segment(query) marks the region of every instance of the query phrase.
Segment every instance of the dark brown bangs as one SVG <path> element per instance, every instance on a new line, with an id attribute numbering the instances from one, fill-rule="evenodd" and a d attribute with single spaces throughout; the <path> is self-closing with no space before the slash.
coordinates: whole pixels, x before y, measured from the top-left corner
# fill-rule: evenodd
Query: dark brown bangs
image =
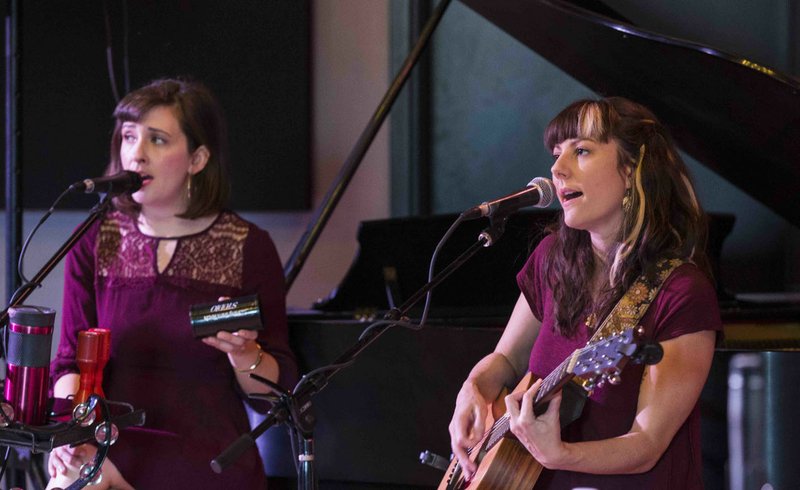
<path id="1" fill-rule="evenodd" d="M 550 152 L 557 144 L 570 139 L 592 139 L 604 143 L 608 141 L 610 130 L 610 121 L 608 107 L 600 102 L 586 99 L 575 102 L 567 107 L 550 122 L 544 133 L 544 145 Z"/>
<path id="2" fill-rule="evenodd" d="M 178 103 L 180 91 L 180 85 L 173 81 L 164 81 L 164 83 L 152 84 L 129 94 L 122 100 L 113 113 L 113 117 L 122 122 L 137 122 L 152 109 L 158 106 L 163 106 L 176 107 Z"/>
<path id="3" fill-rule="evenodd" d="M 133 93 L 124 98 L 122 102 L 117 106 L 113 114 L 114 118 L 121 122 L 138 122 L 148 112 L 155 107 L 161 105 L 171 105 L 175 103 L 163 97 L 153 97 L 154 94 L 137 94 Z"/>
<path id="4" fill-rule="evenodd" d="M 141 108 L 131 104 L 127 104 L 117 108 L 113 114 L 113 116 L 119 123 L 130 122 L 136 122 L 140 121 L 142 117 L 150 108 Z"/>

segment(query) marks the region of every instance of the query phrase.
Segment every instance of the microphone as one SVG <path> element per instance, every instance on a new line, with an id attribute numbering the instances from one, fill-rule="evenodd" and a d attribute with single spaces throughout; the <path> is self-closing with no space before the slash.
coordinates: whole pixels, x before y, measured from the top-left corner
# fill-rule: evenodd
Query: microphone
<path id="1" fill-rule="evenodd" d="M 468 220 L 484 217 L 506 216 L 524 207 L 533 206 L 543 208 L 549 206 L 554 200 L 555 191 L 552 183 L 548 178 L 538 177 L 532 180 L 525 188 L 495 200 L 483 203 L 477 206 L 471 208 L 462 213 L 463 219 Z"/>
<path id="2" fill-rule="evenodd" d="M 130 171 L 123 171 L 114 175 L 90 179 L 86 179 L 75 183 L 70 186 L 69 190 L 78 192 L 91 193 L 99 192 L 114 195 L 135 192 L 141 188 L 143 182 L 141 177 L 138 173 Z"/>

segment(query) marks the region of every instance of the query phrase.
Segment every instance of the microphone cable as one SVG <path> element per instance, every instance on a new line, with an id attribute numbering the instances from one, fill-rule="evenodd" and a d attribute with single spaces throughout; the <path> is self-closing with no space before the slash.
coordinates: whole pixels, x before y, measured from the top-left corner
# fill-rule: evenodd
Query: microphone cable
<path id="1" fill-rule="evenodd" d="M 64 197 L 70 193 L 71 189 L 68 188 L 60 194 L 51 206 L 40 219 L 39 221 L 27 236 L 22 246 L 18 260 L 17 271 L 23 283 L 12 296 L 11 302 L 12 304 L 23 290 L 32 287 L 40 287 L 42 284 L 33 284 L 25 277 L 23 269 L 24 265 L 24 257 L 28 247 L 33 237 L 38 230 L 51 215 L 54 211 L 56 207 Z"/>
<path id="2" fill-rule="evenodd" d="M 372 330 L 381 326 L 398 326 L 415 331 L 421 330 L 427 322 L 432 300 L 432 289 L 426 293 L 426 300 L 419 323 L 408 321 L 401 318 L 396 320 L 384 319 L 375 321 L 365 328 L 358 337 L 359 342 Z M 352 357 L 341 362 L 327 365 L 317 368 L 304 375 L 298 382 L 292 390 L 292 395 L 297 395 L 306 384 L 313 381 L 317 375 L 330 371 L 336 371 L 352 365 L 356 361 L 356 357 Z M 463 212 L 451 225 L 439 241 L 433 252 L 429 265 L 428 284 L 433 279 L 436 261 L 445 243 L 449 240 L 453 233 L 465 219 Z M 290 425 L 288 432 L 292 451 L 295 455 L 299 455 L 299 446 L 298 435 Z M 296 471 L 299 467 L 298 458 L 293 458 Z M 258 397 L 268 399 L 267 397 Z"/>
<path id="3" fill-rule="evenodd" d="M 25 276 L 23 271 L 25 255 L 34 235 L 54 211 L 56 207 L 65 196 L 71 192 L 69 188 L 58 197 L 27 236 L 21 248 L 17 264 L 17 271 L 22 283 L 13 293 L 5 310 L 7 311 L 11 305 L 16 303 L 19 297 L 26 291 L 41 287 L 41 283 L 33 283 Z M 7 325 L 3 325 L 1 338 L 3 358 L 8 352 L 8 332 Z"/>
<path id="4" fill-rule="evenodd" d="M 117 85 L 118 85 L 114 69 L 113 40 L 111 24 L 111 18 L 108 6 L 108 0 L 104 0 L 102 4 L 106 39 L 106 62 L 110 85 L 112 94 L 116 103 L 120 102 L 120 96 Z M 123 27 L 123 57 L 122 61 L 124 93 L 127 94 L 130 90 L 129 57 L 129 30 L 128 7 L 127 0 L 121 0 Z"/>

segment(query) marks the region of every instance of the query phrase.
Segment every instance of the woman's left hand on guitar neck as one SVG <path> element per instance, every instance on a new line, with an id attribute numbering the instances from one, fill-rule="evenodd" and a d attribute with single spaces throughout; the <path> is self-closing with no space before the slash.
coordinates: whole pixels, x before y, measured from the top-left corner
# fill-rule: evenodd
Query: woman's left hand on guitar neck
<path id="1" fill-rule="evenodd" d="M 540 378 L 526 392 L 514 392 L 505 397 L 505 402 L 511 431 L 536 460 L 546 468 L 554 469 L 562 465 L 569 456 L 568 444 L 562 441 L 561 434 L 559 409 L 561 404 L 562 396 L 560 391 L 550 400 L 547 410 L 538 417 L 534 414 L 533 403 L 537 392 L 542 383 Z"/>

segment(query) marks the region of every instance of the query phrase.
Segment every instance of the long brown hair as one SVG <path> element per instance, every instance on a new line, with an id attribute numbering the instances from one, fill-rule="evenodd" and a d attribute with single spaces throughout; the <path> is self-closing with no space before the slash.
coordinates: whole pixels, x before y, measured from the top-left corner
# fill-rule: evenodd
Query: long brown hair
<path id="1" fill-rule="evenodd" d="M 107 176 L 123 171 L 120 156 L 123 122 L 139 122 L 152 108 L 163 106 L 172 108 L 187 139 L 189 153 L 204 145 L 209 151 L 209 159 L 204 169 L 195 175 L 190 176 L 192 191 L 186 211 L 178 216 L 191 219 L 213 214 L 225 207 L 230 191 L 230 182 L 228 174 L 227 132 L 221 108 L 210 90 L 199 82 L 180 79 L 159 79 L 126 95 L 118 104 L 113 114 L 116 121 L 110 147 L 110 161 L 106 170 Z M 128 194 L 115 198 L 115 206 L 126 214 L 135 215 L 142 209 Z"/>
<path id="2" fill-rule="evenodd" d="M 695 262 L 710 278 L 710 270 L 705 252 L 707 225 L 705 216 L 697 200 L 688 171 L 667 130 L 648 108 L 618 96 L 597 100 L 580 100 L 571 104 L 552 120 L 545 131 L 544 143 L 549 150 L 566 139 L 589 138 L 604 143 L 614 140 L 619 147 L 618 164 L 621 173 L 630 168 L 632 179 L 629 205 L 624 206 L 623 224 L 618 232 L 617 245 L 610 250 L 603 266 L 596 262 L 588 232 L 569 228 L 564 222 L 562 214 L 558 223 L 551 228 L 556 238 L 544 271 L 554 295 L 556 327 L 562 335 L 572 336 L 590 309 L 601 320 L 641 274 L 653 275 L 658 260 L 665 258 L 678 258 Z M 604 267 L 609 280 L 595 297 L 589 287 L 597 267 Z"/>

